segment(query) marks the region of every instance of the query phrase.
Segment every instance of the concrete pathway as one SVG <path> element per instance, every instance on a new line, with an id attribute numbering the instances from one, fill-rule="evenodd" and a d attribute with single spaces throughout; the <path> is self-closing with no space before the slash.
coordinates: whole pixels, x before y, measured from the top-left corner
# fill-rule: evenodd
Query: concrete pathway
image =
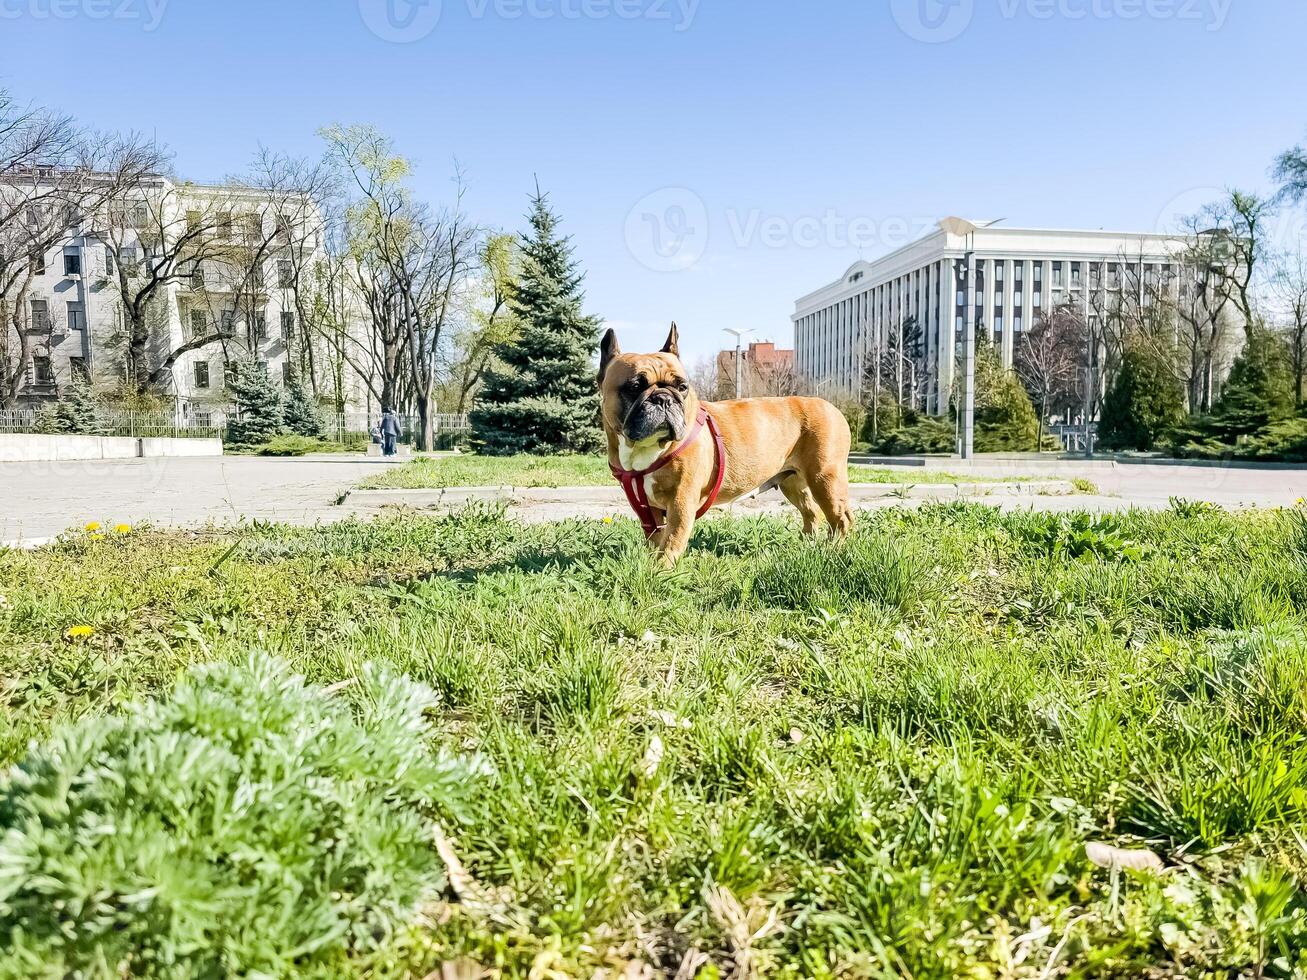
<path id="1" fill-rule="evenodd" d="M 88 522 L 191 526 L 259 519 L 308 524 L 343 516 L 336 502 L 357 483 L 393 463 L 385 460 L 343 455 L 296 458 L 265 458 L 241 456 L 107 461 L 0 463 L 0 543 L 49 538 L 71 527 L 79 528 Z"/>
<path id="2" fill-rule="evenodd" d="M 399 506 L 445 509 L 464 505 L 469 499 L 507 500 L 510 513 L 533 520 L 630 516 L 618 487 L 570 488 L 555 491 L 466 488 L 406 500 L 402 496 L 347 492 L 364 478 L 393 462 L 345 455 L 292 459 L 231 456 L 211 458 L 0 464 L 0 543 L 38 542 L 89 522 L 193 526 L 259 519 L 304 524 L 382 513 Z M 1067 494 L 1065 483 L 1043 485 L 1016 484 L 1006 490 L 989 485 L 944 486 L 923 484 L 912 490 L 889 487 L 860 487 L 854 494 L 857 507 L 915 506 L 928 499 L 976 499 L 1008 508 L 1115 510 L 1135 506 L 1162 509 L 1173 495 L 1227 506 L 1290 506 L 1307 495 L 1307 468 L 1279 468 L 1088 464 L 1070 462 L 1039 465 L 1038 472 L 1066 481 L 1079 476 L 1095 482 L 1100 494 Z M 789 508 L 777 491 L 734 506 L 736 513 L 788 512 Z M 1030 465 L 974 465 L 971 472 L 997 475 L 1031 475 Z"/>

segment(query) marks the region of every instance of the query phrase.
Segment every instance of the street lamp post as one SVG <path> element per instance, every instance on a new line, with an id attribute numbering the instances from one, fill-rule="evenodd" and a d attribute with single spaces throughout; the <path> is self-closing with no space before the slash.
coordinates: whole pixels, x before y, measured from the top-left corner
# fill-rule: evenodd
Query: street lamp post
<path id="1" fill-rule="evenodd" d="M 974 454 L 975 361 L 975 313 L 974 286 L 976 269 L 975 252 L 969 247 L 963 258 L 956 260 L 957 277 L 963 285 L 965 307 L 963 347 L 963 402 L 959 427 L 959 454 L 962 459 L 971 459 Z"/>
<path id="2" fill-rule="evenodd" d="M 742 386 L 742 341 L 744 336 L 753 332 L 751 328 L 742 330 L 731 328 L 724 328 L 724 332 L 736 336 L 735 381 L 734 395 L 737 399 L 743 397 Z"/>

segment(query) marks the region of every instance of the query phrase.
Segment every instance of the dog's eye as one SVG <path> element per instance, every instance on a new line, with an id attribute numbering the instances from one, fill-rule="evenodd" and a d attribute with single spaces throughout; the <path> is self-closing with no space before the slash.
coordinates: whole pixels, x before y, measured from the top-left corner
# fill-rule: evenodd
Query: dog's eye
<path id="1" fill-rule="evenodd" d="M 646 386 L 646 382 L 643 377 L 637 376 L 628 381 L 626 385 L 627 388 L 632 391 L 640 391 Z"/>
<path id="2" fill-rule="evenodd" d="M 682 381 L 677 384 L 677 388 L 680 392 L 685 393 L 689 391 L 689 386 L 687 382 Z"/>

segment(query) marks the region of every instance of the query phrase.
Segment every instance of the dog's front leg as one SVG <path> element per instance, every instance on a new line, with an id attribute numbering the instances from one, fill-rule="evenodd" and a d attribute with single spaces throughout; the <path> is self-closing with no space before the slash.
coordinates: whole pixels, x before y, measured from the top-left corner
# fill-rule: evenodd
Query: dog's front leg
<path id="1" fill-rule="evenodd" d="M 661 564 L 667 567 L 673 567 L 686 550 L 694 527 L 697 507 L 695 499 L 689 494 L 678 494 L 668 509 L 666 516 L 666 523 L 655 540 L 656 553 Z"/>

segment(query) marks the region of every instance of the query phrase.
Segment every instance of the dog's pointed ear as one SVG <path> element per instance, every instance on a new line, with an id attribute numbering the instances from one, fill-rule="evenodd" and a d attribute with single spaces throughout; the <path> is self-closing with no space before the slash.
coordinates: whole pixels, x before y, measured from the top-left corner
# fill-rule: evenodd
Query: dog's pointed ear
<path id="1" fill-rule="evenodd" d="M 673 355 L 679 358 L 679 334 L 677 324 L 673 321 L 668 338 L 661 352 Z"/>
<path id="2" fill-rule="evenodd" d="M 621 353 L 615 330 L 609 328 L 603 336 L 600 347 L 600 359 L 598 379 L 601 384 L 607 369 L 612 360 Z"/>

